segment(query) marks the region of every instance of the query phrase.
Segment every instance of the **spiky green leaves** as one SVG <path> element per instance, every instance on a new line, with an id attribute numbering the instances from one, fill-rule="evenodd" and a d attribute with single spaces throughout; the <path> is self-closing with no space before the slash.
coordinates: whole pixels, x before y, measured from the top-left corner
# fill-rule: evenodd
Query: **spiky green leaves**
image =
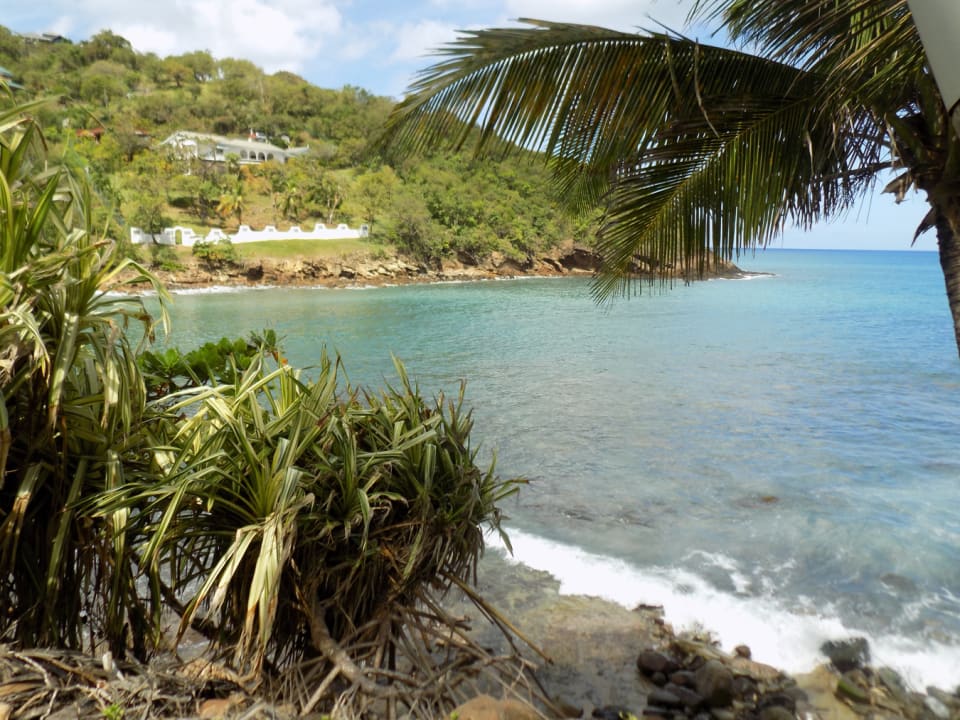
<path id="1" fill-rule="evenodd" d="M 96 234 L 88 219 L 93 200 L 83 179 L 48 157 L 41 132 L 28 114 L 41 103 L 29 103 L 0 111 L 0 387 L 2 394 L 0 429 L 0 591 L 8 605 L 0 620 L 3 631 L 28 644 L 80 645 L 85 614 L 116 652 L 125 649 L 124 623 L 137 626 L 135 604 L 129 605 L 130 571 L 119 515 L 99 525 L 75 510 L 76 501 L 124 481 L 127 475 L 142 471 L 145 401 L 143 383 L 124 329 L 130 321 L 143 325 L 148 336 L 152 321 L 136 298 L 106 294 L 123 283 L 122 272 L 151 281 L 149 274 L 121 257 L 115 243 Z"/>
<path id="2" fill-rule="evenodd" d="M 141 560 L 157 593 L 155 602 L 174 596 L 184 600 L 182 629 L 202 619 L 217 627 L 222 640 L 234 643 L 236 664 L 257 669 L 266 657 L 277 663 L 295 657 L 303 649 L 311 614 L 319 613 L 335 639 L 343 639 L 368 623 L 409 606 L 448 576 L 467 578 L 483 546 L 482 527 L 500 524 L 496 503 L 516 490 L 516 485 L 479 468 L 469 438 L 472 422 L 462 408 L 462 394 L 454 402 L 424 400 L 397 363 L 401 384 L 378 393 L 360 393 L 338 386 L 338 364 L 323 358 L 313 380 L 305 383 L 288 365 L 272 365 L 263 353 L 230 383 L 182 390 L 163 400 L 172 415 L 184 418 L 158 440 L 162 480 L 129 483 L 99 498 L 96 511 L 106 517 L 122 508 L 130 511 L 129 534 L 139 539 Z"/>

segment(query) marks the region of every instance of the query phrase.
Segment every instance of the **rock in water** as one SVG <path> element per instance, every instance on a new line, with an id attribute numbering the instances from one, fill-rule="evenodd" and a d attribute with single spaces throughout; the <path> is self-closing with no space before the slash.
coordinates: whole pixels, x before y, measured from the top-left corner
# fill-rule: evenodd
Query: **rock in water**
<path id="1" fill-rule="evenodd" d="M 862 667 L 870 662 L 870 654 L 868 642 L 865 638 L 859 637 L 844 640 L 824 642 L 820 649 L 826 655 L 837 670 L 842 673 Z"/>
<path id="2" fill-rule="evenodd" d="M 695 680 L 696 692 L 703 698 L 709 707 L 724 707 L 731 704 L 733 697 L 733 688 L 734 680 L 731 671 L 722 663 L 717 660 L 709 660 L 696 671 Z"/>

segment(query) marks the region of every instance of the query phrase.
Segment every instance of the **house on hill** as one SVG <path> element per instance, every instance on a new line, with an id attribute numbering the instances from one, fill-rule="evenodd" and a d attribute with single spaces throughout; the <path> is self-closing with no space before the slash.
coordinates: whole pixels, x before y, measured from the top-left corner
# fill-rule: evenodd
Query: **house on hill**
<path id="1" fill-rule="evenodd" d="M 71 43 L 69 39 L 64 36 L 57 33 L 45 32 L 27 32 L 25 33 L 17 33 L 18 36 L 28 42 L 34 43 L 38 42 L 58 44 L 59 43 Z"/>
<path id="2" fill-rule="evenodd" d="M 161 142 L 162 146 L 171 147 L 180 158 L 196 158 L 209 162 L 225 162 L 229 155 L 236 155 L 240 164 L 255 164 L 273 160 L 284 163 L 290 158 L 304 155 L 310 148 L 304 147 L 283 149 L 267 141 L 251 131 L 251 139 L 237 139 L 211 134 L 186 131 L 177 131 Z"/>

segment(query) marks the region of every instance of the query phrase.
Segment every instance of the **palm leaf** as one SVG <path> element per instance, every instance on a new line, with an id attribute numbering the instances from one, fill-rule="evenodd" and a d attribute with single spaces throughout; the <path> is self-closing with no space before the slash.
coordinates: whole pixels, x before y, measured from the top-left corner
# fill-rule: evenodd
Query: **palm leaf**
<path id="1" fill-rule="evenodd" d="M 599 299 L 630 290 L 629 277 L 639 264 L 674 277 L 679 272 L 699 274 L 716 262 L 770 242 L 788 221 L 804 226 L 847 209 L 894 159 L 887 140 L 890 116 L 876 109 L 880 93 L 915 76 L 916 62 L 898 65 L 891 57 L 867 69 L 850 57 L 876 59 L 906 38 L 908 51 L 916 41 L 900 0 L 881 3 L 744 2 L 704 3 L 701 9 L 734 7 L 726 16 L 729 28 L 748 40 L 768 40 L 773 49 L 762 55 L 705 45 L 678 36 L 652 33 L 628 34 L 590 26 L 528 21 L 529 27 L 473 31 L 437 52 L 442 59 L 422 73 L 390 117 L 383 143 L 400 154 L 443 145 L 458 147 L 472 141 L 478 153 L 538 150 L 550 165 L 563 200 L 576 211 L 598 203 L 607 208 L 597 248 L 602 270 L 593 290 Z M 790 24 L 809 15 L 816 21 L 803 46 L 795 47 L 801 32 Z M 837 86 L 858 90 L 839 103 Z M 768 29 L 758 5 L 776 16 Z"/>

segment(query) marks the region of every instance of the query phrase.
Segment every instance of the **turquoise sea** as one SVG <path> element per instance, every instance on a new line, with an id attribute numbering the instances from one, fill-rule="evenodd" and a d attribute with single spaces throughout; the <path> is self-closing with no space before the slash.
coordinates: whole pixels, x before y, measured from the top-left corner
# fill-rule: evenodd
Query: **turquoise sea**
<path id="1" fill-rule="evenodd" d="M 452 393 L 464 378 L 484 452 L 496 451 L 500 475 L 526 477 L 532 482 L 505 510 L 517 560 L 555 574 L 565 591 L 606 596 L 627 605 L 662 604 L 674 626 L 702 625 L 728 646 L 748 643 L 757 659 L 798 672 L 814 665 L 822 641 L 860 634 L 870 639 L 875 663 L 897 667 L 914 685 L 954 688 L 960 676 L 960 366 L 935 253 L 770 250 L 738 261 L 742 268 L 773 273 L 750 279 L 700 282 L 599 307 L 590 299 L 587 279 L 535 279 L 344 290 L 314 289 L 213 290 L 175 296 L 173 343 L 181 347 L 265 327 L 281 334 L 292 364 L 316 364 L 323 346 L 340 353 L 353 384 L 378 385 L 395 379 L 390 353 L 403 360 L 425 394 Z"/>

